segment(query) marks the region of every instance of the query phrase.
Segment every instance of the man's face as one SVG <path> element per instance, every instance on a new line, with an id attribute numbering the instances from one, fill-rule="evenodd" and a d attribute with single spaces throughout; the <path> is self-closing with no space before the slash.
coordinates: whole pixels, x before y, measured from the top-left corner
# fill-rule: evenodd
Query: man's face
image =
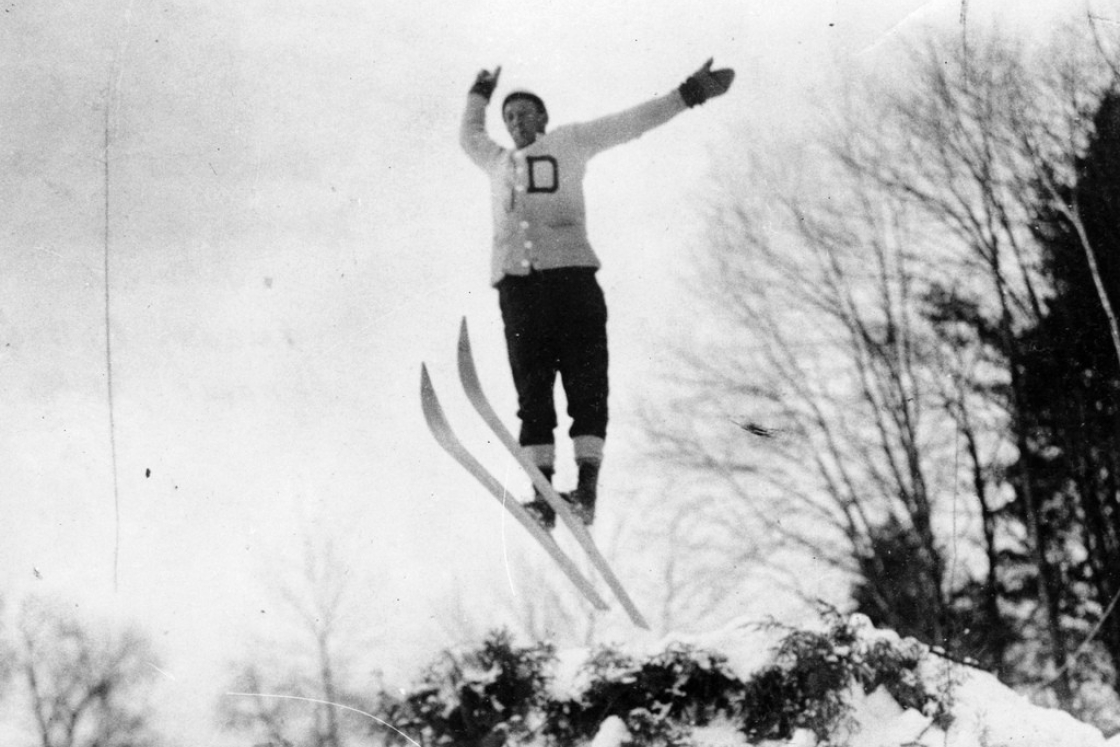
<path id="1" fill-rule="evenodd" d="M 517 148 L 525 148 L 536 140 L 537 135 L 544 132 L 547 124 L 547 114 L 541 111 L 534 102 L 528 99 L 515 99 L 506 104 L 503 110 L 503 117 L 507 130 L 510 134 Z"/>

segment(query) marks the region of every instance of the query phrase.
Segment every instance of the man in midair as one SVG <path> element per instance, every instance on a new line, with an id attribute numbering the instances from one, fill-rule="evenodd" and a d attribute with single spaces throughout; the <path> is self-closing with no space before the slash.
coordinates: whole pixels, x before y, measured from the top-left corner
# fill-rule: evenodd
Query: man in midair
<path id="1" fill-rule="evenodd" d="M 461 128 L 461 144 L 470 158 L 490 175 L 494 232 L 490 282 L 498 290 L 509 359 L 518 396 L 519 442 L 550 482 L 555 471 L 555 430 L 557 423 L 553 394 L 557 374 L 565 389 L 578 477 L 576 489 L 565 496 L 586 525 L 593 521 L 608 419 L 608 387 L 607 308 L 595 275 L 600 263 L 588 240 L 583 184 L 587 163 L 597 153 L 630 140 L 666 122 L 687 109 L 727 92 L 735 76 L 731 69 L 712 70 L 712 59 L 671 92 L 615 114 L 546 131 L 550 116 L 542 99 L 531 91 L 515 90 L 505 97 L 500 114 L 515 147 L 505 149 L 487 136 L 485 110 L 497 85 L 501 68 L 480 71 L 469 93 Z M 526 506 L 547 529 L 554 525 L 555 513 L 538 492 Z"/>

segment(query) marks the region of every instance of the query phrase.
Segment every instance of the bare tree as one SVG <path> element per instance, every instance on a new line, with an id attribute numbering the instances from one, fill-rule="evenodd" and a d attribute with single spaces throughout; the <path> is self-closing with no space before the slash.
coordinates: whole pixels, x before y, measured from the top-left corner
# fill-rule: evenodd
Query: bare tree
<path id="1" fill-rule="evenodd" d="M 856 598 L 886 623 L 939 644 L 990 648 L 985 659 L 999 667 L 1009 642 L 1000 603 L 1002 551 L 1015 546 L 1032 557 L 1040 616 L 1054 670 L 1068 673 L 1068 631 L 1063 622 L 1061 560 L 1049 545 L 1038 481 L 1016 457 L 1029 451 L 1029 432 L 1016 421 L 1025 404 L 1020 331 L 1042 318 L 1048 289 L 1032 227 L 1040 191 L 1047 192 L 1045 163 L 1067 168 L 1085 141 L 1087 107 L 1099 98 L 1106 71 L 1099 58 L 1070 51 L 1068 35 L 1040 56 L 996 35 L 930 44 L 917 52 L 906 77 L 856 90 L 834 113 L 816 147 L 755 153 L 750 168 L 727 173 L 697 278 L 700 296 L 710 302 L 719 332 L 689 339 L 670 415 L 649 419 L 657 446 L 702 477 L 697 504 L 723 519 L 726 556 L 734 560 L 744 544 L 798 549 L 856 579 Z M 1071 703 L 1070 683 L 1064 675 L 1054 683 L 1062 704 Z M 984 642 L 964 636 L 974 623 L 991 628 Z M 1012 510 L 1021 513 L 1023 533 L 1008 519 Z"/>
<path id="2" fill-rule="evenodd" d="M 36 734 L 42 747 L 139 747 L 158 744 L 145 703 L 146 687 L 157 671 L 158 661 L 146 636 L 133 628 L 120 631 L 100 630 L 78 618 L 67 605 L 38 598 L 29 598 L 19 613 L 15 665 L 26 691 Z"/>
<path id="3" fill-rule="evenodd" d="M 657 629 L 664 633 L 712 628 L 719 618 L 734 615 L 737 610 L 727 604 L 746 583 L 745 575 L 723 565 L 723 573 L 708 573 L 709 569 L 726 561 L 726 556 L 705 542 L 701 525 L 717 526 L 718 522 L 695 510 L 695 506 L 685 503 L 674 507 L 656 526 L 646 530 L 651 542 L 656 541 L 659 549 L 658 557 L 647 560 L 653 567 L 652 588 L 647 590 L 646 598 L 657 604 L 654 610 Z M 741 559 L 751 554 L 748 548 L 743 550 Z"/>
<path id="4" fill-rule="evenodd" d="M 1010 358 L 1001 369 L 1008 381 L 978 382 L 974 371 L 956 371 L 973 390 L 1006 391 L 1005 401 L 995 403 L 1002 411 L 1012 450 L 1025 454 L 1027 433 L 1012 426 L 1013 414 L 1022 409 L 1023 392 L 1016 332 L 1041 318 L 1044 287 L 1030 230 L 1033 207 L 1029 185 L 1033 170 L 1030 156 L 1020 147 L 1023 129 L 1037 129 L 1047 118 L 1033 103 L 1041 94 L 1038 70 L 1032 70 L 1024 50 L 1011 39 L 996 37 L 972 40 L 967 49 L 952 43 L 930 42 L 913 61 L 914 82 L 878 95 L 882 103 L 871 108 L 861 122 L 876 121 L 873 132 L 847 126 L 831 149 L 848 169 L 911 204 L 944 243 L 927 267 L 934 289 L 928 296 L 939 300 L 941 308 L 968 309 L 947 321 L 966 321 Z M 1048 626 L 1052 657 L 1059 668 L 1064 667 L 1067 648 L 1057 600 L 1058 574 L 1042 545 L 1039 500 L 1031 474 L 1021 474 L 1014 484 L 1025 518 L 1028 551 L 1032 553 L 1038 574 L 1038 595 Z M 970 433 L 962 395 L 952 409 L 967 440 Z M 1067 705 L 1072 698 L 1067 681 L 1058 683 L 1059 699 Z"/>
<path id="5" fill-rule="evenodd" d="M 675 402 L 681 417 L 662 420 L 674 427 L 655 433 L 662 448 L 691 467 L 719 478 L 736 499 L 708 509 L 724 517 L 725 546 L 770 542 L 775 546 L 796 546 L 851 574 L 876 561 L 875 531 L 894 522 L 906 527 L 918 538 L 910 564 L 925 589 L 930 608 L 912 616 L 912 624 L 922 621 L 924 637 L 943 643 L 945 564 L 935 528 L 937 495 L 953 494 L 930 481 L 953 477 L 938 474 L 925 454 L 946 451 L 926 356 L 928 332 L 915 317 L 913 296 L 919 288 L 915 246 L 906 229 L 904 205 L 877 201 L 865 185 L 844 197 L 807 194 L 802 185 L 785 193 L 767 192 L 768 206 L 739 191 L 717 216 L 700 281 L 735 337 L 684 352 L 689 380 L 678 382 L 690 395 Z M 785 232 L 762 232 L 760 225 L 783 225 Z M 880 571 L 875 584 L 888 585 L 892 582 Z"/>
<path id="6" fill-rule="evenodd" d="M 1089 239 L 1077 199 L 1070 200 L 1061 186 L 1074 183 L 1076 166 L 1091 133 L 1092 114 L 1116 76 L 1085 33 L 1071 29 L 1057 34 L 1050 46 L 1039 54 L 999 35 L 973 40 L 966 50 L 958 45 L 932 43 L 916 58 L 914 83 L 879 96 L 885 105 L 870 108 L 878 126 L 872 139 L 855 131 L 835 143 L 834 151 L 848 168 L 907 200 L 946 241 L 931 275 L 947 267 L 958 276 L 939 279 L 937 312 L 944 320 L 969 326 L 977 344 L 991 346 L 1003 357 L 1006 386 L 985 388 L 988 404 L 1003 409 L 1012 460 L 1007 471 L 1026 530 L 1025 551 L 1031 555 L 1037 579 L 1037 598 L 1048 635 L 1049 654 L 1058 673 L 1054 685 L 1059 702 L 1068 707 L 1072 701 L 1065 595 L 1069 581 L 1062 569 L 1066 561 L 1065 540 L 1044 517 L 1049 510 L 1044 475 L 1034 474 L 1027 391 L 1031 383 L 1024 372 L 1029 349 L 1021 333 L 1045 319 L 1050 278 L 1044 273 L 1034 232 L 1039 210 L 1049 209 L 1067 218 L 1077 234 L 1116 343 L 1115 321 Z M 958 416 L 958 429 L 967 436 L 968 424 Z"/>
<path id="7" fill-rule="evenodd" d="M 0 596 L 0 697 L 10 683 L 16 664 L 16 651 L 9 641 L 8 633 L 3 623 L 5 609 L 4 600 Z"/>
<path id="8" fill-rule="evenodd" d="M 369 712 L 376 684 L 376 674 L 368 655 L 374 630 L 368 617 L 362 618 L 354 579 L 335 544 L 328 539 L 305 538 L 300 567 L 287 569 L 289 574 L 271 578 L 271 593 L 283 613 L 284 621 L 265 638 L 257 639 L 243 658 L 233 664 L 231 691 L 221 702 L 220 712 L 227 728 L 250 732 L 273 744 L 297 747 L 341 747 L 369 734 L 375 723 L 354 713 Z M 360 661 L 371 665 L 365 683 L 359 679 L 352 666 Z"/>
<path id="9" fill-rule="evenodd" d="M 459 591 L 448 594 L 438 606 L 437 618 L 440 628 L 453 648 L 477 644 L 489 633 L 497 629 L 507 629 L 522 639 L 534 641 L 550 641 L 578 645 L 591 643 L 599 627 L 595 613 L 580 593 L 557 571 L 554 561 L 543 556 L 535 545 L 509 543 L 505 548 L 509 583 L 484 591 L 472 590 L 469 598 Z M 578 558 L 582 550 L 574 542 L 563 545 L 573 558 Z M 588 561 L 583 568 L 584 574 L 591 579 L 593 572 Z"/>
<path id="10" fill-rule="evenodd" d="M 727 559 L 699 538 L 694 529 L 706 520 L 689 505 L 681 505 L 671 516 L 650 527 L 639 522 L 601 522 L 595 529 L 597 542 L 656 631 L 663 633 L 713 625 L 713 618 L 727 616 L 725 601 L 740 586 L 743 579 L 725 569 L 718 579 L 701 571 Z M 569 646 L 591 645 L 599 641 L 609 619 L 590 608 L 588 604 L 556 570 L 552 561 L 542 557 L 536 547 L 511 544 L 507 547 L 510 581 L 485 592 L 473 591 L 471 598 L 452 593 L 445 598 L 436 617 L 451 646 L 472 645 L 497 628 L 506 628 L 526 641 L 546 641 Z M 605 589 L 577 544 L 566 537 L 565 530 L 557 529 L 557 538 L 593 582 Z M 655 557 L 644 556 L 637 562 L 618 551 L 618 547 L 639 545 L 655 540 L 659 549 Z M 638 495 L 616 496 L 620 502 L 632 507 L 640 505 Z M 644 580 L 633 571 L 636 565 L 646 570 Z M 612 614 L 623 615 L 616 603 Z"/>

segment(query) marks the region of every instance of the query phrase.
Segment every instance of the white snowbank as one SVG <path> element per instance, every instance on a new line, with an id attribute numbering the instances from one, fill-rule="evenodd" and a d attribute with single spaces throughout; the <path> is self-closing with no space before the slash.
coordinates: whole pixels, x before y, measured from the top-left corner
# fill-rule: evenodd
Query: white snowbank
<path id="1" fill-rule="evenodd" d="M 866 696 L 857 692 L 852 696 L 854 725 L 850 743 L 851 747 L 895 747 L 902 745 L 929 747 L 1105 747 L 1105 741 L 1099 730 L 1076 720 L 1065 712 L 1033 705 L 988 674 L 974 669 L 953 665 L 945 668 L 944 676 L 952 676 L 951 699 L 952 722 L 946 732 L 932 724 L 929 718 L 911 709 L 905 711 L 886 693 L 880 689 Z"/>
<path id="2" fill-rule="evenodd" d="M 929 716 L 912 709 L 904 709 L 883 688 L 866 695 L 856 686 L 849 695 L 852 716 L 836 735 L 836 742 L 851 747 L 1071 747 L 1120 747 L 1120 734 L 1106 741 L 1098 728 L 1079 722 L 1063 711 L 1035 706 L 986 672 L 938 658 L 930 654 L 919 671 L 928 688 L 947 694 L 952 720 L 946 731 L 935 725 Z M 773 648 L 782 632 L 740 622 L 705 636 L 671 636 L 659 642 L 660 651 L 674 644 L 684 643 L 726 656 L 735 675 L 743 679 L 773 662 Z M 691 740 L 698 747 L 747 747 L 747 740 L 735 725 L 724 723 L 694 729 Z M 631 738 L 622 720 L 613 717 L 605 721 L 590 747 L 623 747 Z M 564 692 L 579 691 L 578 674 L 581 651 L 562 655 L 557 687 Z M 864 619 L 853 619 L 853 626 L 864 640 L 887 639 L 904 646 L 914 643 L 901 641 L 893 632 L 876 630 Z M 791 740 L 763 742 L 761 747 L 810 747 L 816 743 L 811 732 L 798 732 Z M 648 641 L 637 650 L 634 655 L 649 654 Z"/>
<path id="3" fill-rule="evenodd" d="M 622 719 L 616 716 L 610 716 L 602 723 L 597 734 L 591 743 L 590 747 L 615 747 L 629 742 L 631 737 L 630 733 Z"/>

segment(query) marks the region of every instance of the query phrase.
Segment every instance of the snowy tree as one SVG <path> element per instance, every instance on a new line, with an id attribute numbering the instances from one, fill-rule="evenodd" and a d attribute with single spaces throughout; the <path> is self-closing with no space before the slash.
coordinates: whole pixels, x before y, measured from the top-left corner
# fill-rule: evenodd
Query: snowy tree
<path id="1" fill-rule="evenodd" d="M 952 661 L 911 640 L 872 626 L 861 614 L 846 618 L 827 610 L 817 624 L 798 627 L 738 620 L 726 627 L 691 636 L 670 636 L 655 643 L 639 639 L 581 649 L 558 649 L 546 643 L 520 644 L 500 630 L 471 646 L 443 652 L 408 690 L 385 711 L 385 717 L 403 728 L 392 743 L 476 747 L 555 747 L 580 744 L 595 747 L 718 747 L 844 745 L 852 747 L 1016 744 L 1025 747 L 1105 747 L 1101 732 L 1061 712 L 1032 706 L 976 667 Z"/>
<path id="2" fill-rule="evenodd" d="M 1018 427 L 1031 435 L 1027 450 L 1020 453 L 1015 468 L 1037 476 L 1042 530 L 1039 539 L 1047 553 L 1063 557 L 1056 594 L 1065 625 L 1098 643 L 1080 645 L 1079 651 L 1095 653 L 1099 644 L 1107 653 L 1112 666 L 1106 677 L 1117 688 L 1116 673 L 1120 673 L 1120 616 L 1115 613 L 1120 594 L 1120 463 L 1120 365 L 1111 338 L 1109 310 L 1120 302 L 1120 198 L 1120 94 L 1113 88 L 1102 100 L 1092 120 L 1094 127 L 1087 150 L 1076 162 L 1076 182 L 1058 189 L 1057 177 L 1048 175 L 1038 188 L 1041 205 L 1037 225 L 1044 272 L 1051 281 L 1052 291 L 1044 303 L 1043 317 L 1018 335 L 1022 346 L 1023 410 L 1017 413 Z M 1084 658 L 1069 664 L 1078 679 L 1092 679 L 1099 668 Z M 1104 289 L 1104 303 L 1095 290 Z"/>

